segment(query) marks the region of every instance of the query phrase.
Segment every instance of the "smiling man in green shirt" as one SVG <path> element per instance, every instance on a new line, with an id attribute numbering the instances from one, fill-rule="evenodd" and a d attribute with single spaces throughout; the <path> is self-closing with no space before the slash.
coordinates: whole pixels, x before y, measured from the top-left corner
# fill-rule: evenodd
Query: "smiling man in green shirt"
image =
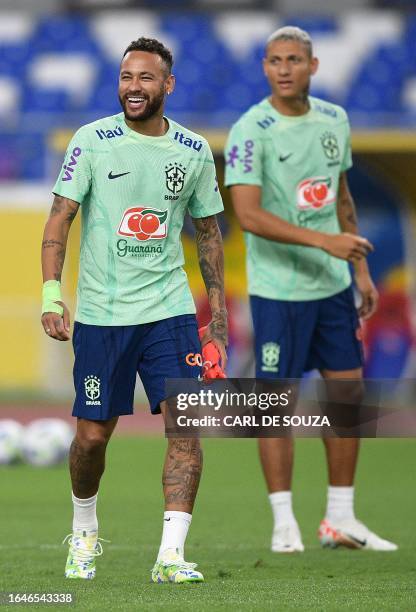
<path id="1" fill-rule="evenodd" d="M 75 354 L 74 379 L 76 393 L 73 414 L 77 419 L 77 430 L 69 456 L 74 515 L 65 574 L 68 579 L 93 579 L 96 573 L 95 560 L 102 553 L 96 511 L 98 489 L 105 465 L 106 448 L 120 415 L 132 414 L 136 375 L 141 377 L 153 414 L 167 411 L 165 382 L 167 378 L 197 378 L 201 368 L 188 364 L 187 355 L 201 352 L 193 301 L 184 267 L 184 256 L 180 237 L 186 211 L 193 217 L 199 262 L 213 317 L 201 342 L 213 341 L 221 354 L 224 367 L 227 329 L 223 280 L 223 248 L 215 214 L 223 210 L 212 154 L 206 140 L 163 115 L 165 98 L 174 91 L 175 79 L 171 72 L 172 54 L 156 39 L 139 38 L 126 49 L 120 66 L 119 93 L 122 112 L 84 126 L 77 131 L 68 147 L 64 163 L 54 188 L 55 199 L 45 228 L 42 252 L 44 287 L 43 293 L 42 324 L 47 335 L 61 341 L 69 340 L 69 313 L 62 301 L 60 283 L 69 228 L 80 207 L 82 216 L 80 263 L 73 341 Z M 162 539 L 152 578 L 153 582 L 201 582 L 204 578 L 195 565 L 184 560 L 184 548 L 202 468 L 202 455 L 198 439 L 169 438 L 163 474 L 165 505 Z"/>

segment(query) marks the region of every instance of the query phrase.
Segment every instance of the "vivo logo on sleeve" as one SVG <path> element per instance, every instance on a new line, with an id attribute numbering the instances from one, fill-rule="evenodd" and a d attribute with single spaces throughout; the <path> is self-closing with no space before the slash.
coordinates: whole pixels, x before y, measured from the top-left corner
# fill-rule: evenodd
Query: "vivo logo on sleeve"
<path id="1" fill-rule="evenodd" d="M 79 147 L 75 147 L 73 150 L 69 160 L 64 166 L 63 164 L 63 170 L 65 170 L 65 175 L 62 177 L 62 181 L 68 181 L 72 180 L 72 176 L 76 165 L 77 165 L 77 158 L 81 155 L 82 151 Z"/>

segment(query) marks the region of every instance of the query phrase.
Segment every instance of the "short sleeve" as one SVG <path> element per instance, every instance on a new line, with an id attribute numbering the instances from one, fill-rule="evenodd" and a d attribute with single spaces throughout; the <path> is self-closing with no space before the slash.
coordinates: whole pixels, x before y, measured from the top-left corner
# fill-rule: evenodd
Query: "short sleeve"
<path id="1" fill-rule="evenodd" d="M 350 126 L 347 118 L 345 125 L 345 145 L 343 157 L 341 164 L 341 171 L 344 172 L 351 168 L 353 164 L 352 162 L 351 139 L 351 135 Z"/>
<path id="2" fill-rule="evenodd" d="M 225 149 L 225 185 L 229 186 L 237 184 L 257 185 L 262 186 L 262 141 L 256 133 L 256 130 L 245 123 L 240 121 L 232 127 L 228 137 Z"/>
<path id="3" fill-rule="evenodd" d="M 76 132 L 68 146 L 60 173 L 53 189 L 53 193 L 65 197 L 69 198 L 81 204 L 87 196 L 91 186 L 91 150 L 85 133 L 85 129 L 82 128 Z"/>
<path id="4" fill-rule="evenodd" d="M 206 157 L 202 163 L 202 167 L 196 183 L 195 188 L 188 205 L 189 212 L 193 218 L 202 218 L 211 216 L 224 210 L 222 199 L 219 191 L 218 182 L 216 174 L 215 164 L 212 153 L 207 143 L 206 146 Z"/>

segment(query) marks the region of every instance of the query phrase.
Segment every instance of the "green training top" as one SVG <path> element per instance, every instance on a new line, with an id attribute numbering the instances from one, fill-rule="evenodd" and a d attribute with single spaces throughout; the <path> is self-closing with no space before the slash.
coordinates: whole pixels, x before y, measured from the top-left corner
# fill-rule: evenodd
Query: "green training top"
<path id="1" fill-rule="evenodd" d="M 295 225 L 334 234 L 341 232 L 336 207 L 340 174 L 352 166 L 348 117 L 341 107 L 310 96 L 310 110 L 302 116 L 288 116 L 279 114 L 267 99 L 250 108 L 232 127 L 225 150 L 226 162 L 226 176 L 225 185 L 229 186 L 238 184 L 257 185 L 262 188 L 261 207 Z M 315 300 L 333 295 L 345 289 L 352 281 L 347 263 L 326 253 L 322 249 L 280 243 L 245 232 L 249 294 L 267 298 L 292 301 Z"/>
<path id="2" fill-rule="evenodd" d="M 83 323 L 99 325 L 127 325 L 147 323 L 183 314 L 196 313 L 186 274 L 183 269 L 184 257 L 180 236 L 186 211 L 196 218 L 206 217 L 223 211 L 212 153 L 205 139 L 169 119 L 169 129 L 165 135 L 158 137 L 144 136 L 130 129 L 125 122 L 124 114 L 120 113 L 81 127 L 76 133 L 69 144 L 62 169 L 53 190 L 55 194 L 74 200 L 82 205 L 82 224 L 79 278 L 78 282 L 76 320 Z"/>

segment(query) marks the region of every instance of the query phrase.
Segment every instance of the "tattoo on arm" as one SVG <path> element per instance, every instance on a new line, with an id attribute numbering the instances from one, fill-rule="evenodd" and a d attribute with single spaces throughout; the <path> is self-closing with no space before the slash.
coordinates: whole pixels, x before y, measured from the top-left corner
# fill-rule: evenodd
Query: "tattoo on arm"
<path id="1" fill-rule="evenodd" d="M 79 204 L 73 200 L 55 194 L 54 199 L 50 213 L 50 218 L 59 215 L 63 215 L 66 222 L 71 223 L 75 217 L 77 213 L 79 208 Z"/>
<path id="2" fill-rule="evenodd" d="M 224 281 L 224 263 L 222 237 L 215 216 L 193 220 L 196 231 L 196 240 L 200 269 L 206 288 L 212 313 L 211 334 L 225 345 L 227 344 L 227 325 L 225 304 Z"/>
<path id="3" fill-rule="evenodd" d="M 354 203 L 352 197 L 343 197 L 339 199 L 339 203 L 338 212 L 340 224 L 342 229 L 351 233 L 357 233 L 358 229 L 358 225 L 356 212 Z"/>
<path id="4" fill-rule="evenodd" d="M 43 240 L 42 243 L 42 248 L 46 249 L 47 248 L 52 248 L 56 246 L 60 246 L 63 247 L 63 243 L 59 241 L 52 239 L 48 240 Z"/>
<path id="5" fill-rule="evenodd" d="M 57 195 L 55 195 L 49 218 L 45 228 L 44 237 L 42 244 L 42 259 L 44 271 L 49 279 L 52 274 L 54 279 L 60 281 L 65 258 L 67 237 L 71 224 L 77 213 L 79 207 L 78 203 L 70 199 Z"/>
<path id="6" fill-rule="evenodd" d="M 50 216 L 54 216 L 60 214 L 62 211 L 64 207 L 64 198 L 60 196 L 55 195 L 54 199 L 50 213 Z"/>
<path id="7" fill-rule="evenodd" d="M 65 257 L 66 249 L 63 243 L 60 241 L 52 239 L 42 241 L 42 250 L 54 248 L 55 249 L 54 256 L 54 263 L 53 261 L 54 269 L 54 279 L 60 281 Z"/>
<path id="8" fill-rule="evenodd" d="M 56 251 L 56 255 L 55 260 L 57 269 L 55 273 L 54 272 L 55 280 L 61 281 L 62 270 L 63 268 L 65 257 L 66 252 L 66 248 L 64 247 Z"/>
<path id="9" fill-rule="evenodd" d="M 338 201 L 337 209 L 339 222 L 342 230 L 343 231 L 355 234 L 358 234 L 358 223 L 354 201 L 349 190 L 346 177 L 343 174 L 340 179 L 340 183 Z"/>

